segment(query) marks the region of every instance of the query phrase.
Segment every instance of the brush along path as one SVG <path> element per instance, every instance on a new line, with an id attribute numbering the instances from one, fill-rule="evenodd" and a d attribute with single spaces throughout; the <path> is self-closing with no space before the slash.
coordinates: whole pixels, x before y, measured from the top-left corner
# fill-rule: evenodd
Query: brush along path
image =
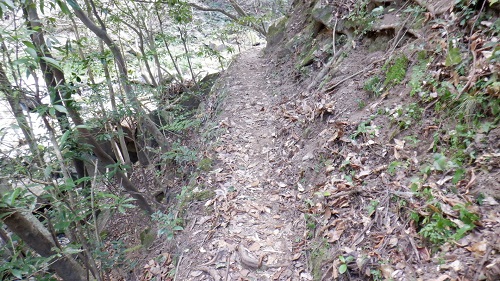
<path id="1" fill-rule="evenodd" d="M 294 196 L 290 194 L 291 187 L 277 180 L 280 169 L 279 152 L 276 141 L 276 109 L 272 107 L 273 84 L 265 74 L 266 65 L 259 49 L 251 49 L 241 55 L 231 66 L 222 79 L 225 84 L 221 90 L 226 96 L 223 102 L 222 113 L 216 118 L 222 132 L 213 143 L 213 158 L 217 159 L 212 170 L 200 183 L 216 191 L 216 197 L 197 208 L 191 208 L 189 215 L 191 219 L 184 231 L 177 239 L 182 256 L 176 278 L 181 280 L 298 280 L 306 277 L 304 259 L 301 253 L 304 220 L 298 210 Z"/>

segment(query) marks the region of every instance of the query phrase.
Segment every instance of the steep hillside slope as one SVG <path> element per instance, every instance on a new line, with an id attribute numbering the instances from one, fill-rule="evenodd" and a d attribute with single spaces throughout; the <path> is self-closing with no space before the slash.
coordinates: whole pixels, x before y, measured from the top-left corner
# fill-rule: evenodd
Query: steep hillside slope
<path id="1" fill-rule="evenodd" d="M 175 280 L 498 280 L 500 276 L 500 206 L 500 131 L 498 124 L 500 113 L 498 74 L 500 69 L 498 4 L 494 1 L 305 1 L 293 1 L 289 15 L 270 27 L 265 50 L 254 48 L 242 54 L 221 77 L 211 94 L 204 113 L 210 116 L 202 133 L 200 170 L 178 197 L 185 220 L 184 229 L 173 243 L 166 243 L 162 251 L 177 254 L 177 264 L 167 254 L 164 262 L 175 272 Z M 147 267 L 149 277 L 162 270 L 161 262 L 151 260 Z"/>
<path id="2" fill-rule="evenodd" d="M 494 1 L 293 1 L 291 13 L 271 26 L 266 51 L 270 63 L 269 76 L 281 84 L 273 93 L 280 122 L 286 124 L 277 133 L 277 139 L 288 165 L 280 173 L 287 176 L 288 184 L 298 188 L 305 224 L 308 228 L 306 254 L 310 271 L 315 280 L 380 280 L 390 278 L 401 280 L 497 280 L 500 276 L 499 236 L 500 226 L 498 201 L 500 197 L 499 86 L 498 75 L 500 67 L 498 4 Z"/>

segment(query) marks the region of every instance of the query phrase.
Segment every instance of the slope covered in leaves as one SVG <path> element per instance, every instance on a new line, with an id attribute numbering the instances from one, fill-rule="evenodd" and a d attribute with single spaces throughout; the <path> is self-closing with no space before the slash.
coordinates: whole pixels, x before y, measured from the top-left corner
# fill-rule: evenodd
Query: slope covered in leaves
<path id="1" fill-rule="evenodd" d="M 256 57 L 257 49 L 242 54 L 222 77 L 211 95 L 225 100 L 218 107 L 215 125 L 207 127 L 213 138 L 204 144 L 204 156 L 215 159 L 213 168 L 201 173 L 193 184 L 196 195 L 213 189 L 215 198 L 187 205 L 187 224 L 176 247 L 166 247 L 168 251 L 182 253 L 177 265 L 176 277 L 186 280 L 243 280 L 497 280 L 499 276 L 499 134 L 499 88 L 498 5 L 493 1 L 451 3 L 445 1 L 293 1 L 290 13 L 270 27 L 264 57 Z"/>
<path id="2" fill-rule="evenodd" d="M 271 26 L 266 51 L 274 67 L 268 72 L 281 81 L 281 89 L 276 91 L 276 106 L 287 125 L 278 134 L 290 164 L 285 172 L 291 184 L 304 191 L 300 197 L 304 219 L 308 229 L 306 254 L 314 280 L 394 279 L 399 280 L 497 280 L 500 275 L 498 250 L 499 216 L 499 90 L 498 74 L 500 67 L 498 4 L 494 1 L 355 1 L 295 1 L 291 14 Z"/>

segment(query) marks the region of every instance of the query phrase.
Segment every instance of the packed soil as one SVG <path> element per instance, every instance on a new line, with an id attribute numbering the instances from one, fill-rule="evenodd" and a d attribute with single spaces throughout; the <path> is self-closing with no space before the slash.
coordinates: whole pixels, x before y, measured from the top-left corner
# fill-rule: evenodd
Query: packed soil
<path id="1" fill-rule="evenodd" d="M 297 199 L 297 190 L 288 183 L 282 181 L 279 176 L 282 166 L 280 161 L 282 154 L 276 137 L 280 127 L 276 120 L 278 111 L 273 102 L 274 83 L 266 75 L 266 61 L 263 57 L 260 49 L 256 48 L 242 54 L 233 63 L 222 79 L 225 86 L 221 90 L 226 96 L 221 107 L 222 111 L 216 119 L 222 133 L 213 141 L 212 152 L 216 159 L 216 164 L 204 179 L 205 187 L 215 191 L 215 197 L 197 208 L 191 208 L 187 217 L 189 221 L 183 233 L 176 239 L 182 252 L 176 280 L 206 280 L 212 278 L 216 280 L 248 280 L 299 279 L 301 275 L 307 274 L 305 259 L 302 255 L 304 242 L 304 222 Z"/>

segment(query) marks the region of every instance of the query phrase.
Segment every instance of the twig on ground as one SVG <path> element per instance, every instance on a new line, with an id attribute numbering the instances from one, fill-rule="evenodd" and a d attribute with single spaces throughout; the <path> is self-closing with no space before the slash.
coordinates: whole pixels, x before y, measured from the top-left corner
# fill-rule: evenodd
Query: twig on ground
<path id="1" fill-rule="evenodd" d="M 216 281 L 221 281 L 221 277 L 216 270 L 205 266 L 202 266 L 197 268 L 197 269 L 203 271 L 207 273 Z"/>
<path id="2" fill-rule="evenodd" d="M 181 263 L 183 258 L 183 254 L 182 253 L 177 264 L 175 273 L 173 281 L 176 281 L 177 279 L 178 274 L 179 270 L 179 267 Z"/>
<path id="3" fill-rule="evenodd" d="M 489 245 L 481 261 L 479 262 L 474 279 L 472 280 L 477 281 L 478 281 L 482 272 L 484 272 L 482 269 L 484 265 L 484 263 L 488 260 L 490 253 L 492 249 L 491 245 L 490 247 Z"/>
<path id="4" fill-rule="evenodd" d="M 331 91 L 335 89 L 338 86 L 348 80 L 365 72 L 372 68 L 373 66 L 374 65 L 385 60 L 386 60 L 387 57 L 385 55 L 383 58 L 375 61 L 369 64 L 370 65 L 361 70 L 351 75 L 332 85 L 325 89 L 324 92 Z"/>
<path id="5" fill-rule="evenodd" d="M 229 276 L 229 267 L 232 254 L 232 250 L 227 256 L 226 269 L 225 280 L 228 281 L 229 279 L 228 280 Z"/>

